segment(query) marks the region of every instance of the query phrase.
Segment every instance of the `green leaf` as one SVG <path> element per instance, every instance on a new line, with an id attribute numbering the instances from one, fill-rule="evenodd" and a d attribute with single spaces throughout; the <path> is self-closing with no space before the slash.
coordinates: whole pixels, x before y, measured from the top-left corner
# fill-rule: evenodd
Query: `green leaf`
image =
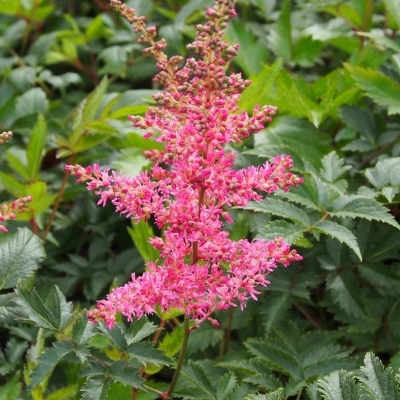
<path id="1" fill-rule="evenodd" d="M 189 360 L 188 365 L 184 365 L 182 369 L 182 375 L 187 379 L 194 385 L 197 395 L 203 397 L 208 396 L 214 399 L 215 397 L 215 389 L 212 383 L 211 377 L 200 363 Z"/>
<path id="2" fill-rule="evenodd" d="M 339 157 L 336 152 L 332 151 L 324 156 L 322 160 L 322 167 L 320 171 L 321 176 L 327 181 L 331 183 L 335 182 L 339 178 L 352 168 L 352 167 L 348 165 L 344 165 L 344 160 Z"/>
<path id="3" fill-rule="evenodd" d="M 157 326 L 151 322 L 146 318 L 141 318 L 140 320 L 136 320 L 130 324 L 129 328 L 126 334 L 126 341 L 128 345 L 139 342 L 155 332 L 157 330 Z"/>
<path id="4" fill-rule="evenodd" d="M 267 335 L 271 330 L 285 314 L 291 305 L 290 297 L 289 293 L 281 292 L 272 293 L 264 300 L 262 310 L 261 312 L 263 316 L 262 323 L 265 329 Z"/>
<path id="5" fill-rule="evenodd" d="M 81 400 L 107 400 L 107 395 L 110 385 L 110 379 L 108 378 L 104 379 L 100 378 L 95 378 L 93 379 L 88 379 L 85 383 L 80 390 L 84 393 L 82 393 Z"/>
<path id="6" fill-rule="evenodd" d="M 72 338 L 75 343 L 80 344 L 86 343 L 89 339 L 95 335 L 94 328 L 94 324 L 90 323 L 85 313 L 82 313 L 79 317 L 77 321 L 74 323 L 72 331 Z"/>
<path id="7" fill-rule="evenodd" d="M 45 350 L 45 352 L 39 357 L 37 365 L 30 376 L 30 381 L 28 386 L 28 390 L 32 390 L 39 384 L 51 373 L 52 373 L 57 364 L 62 361 L 65 357 L 73 352 L 73 343 L 68 341 L 61 341 L 53 342 L 53 346 Z"/>
<path id="8" fill-rule="evenodd" d="M 373 220 L 386 223 L 400 230 L 400 226 L 396 221 L 387 208 L 374 199 L 352 195 L 344 196 L 337 199 L 332 205 L 332 210 L 327 210 L 331 216 L 355 218 L 362 218 L 370 221 Z"/>
<path id="9" fill-rule="evenodd" d="M 330 275 L 327 281 L 327 289 L 332 292 L 332 299 L 342 307 L 349 315 L 360 318 L 366 318 L 367 316 L 362 301 L 359 297 L 359 287 L 353 274 L 349 272 L 343 272 L 339 275 Z"/>
<path id="10" fill-rule="evenodd" d="M 400 191 L 400 157 L 392 157 L 392 158 L 381 160 L 377 162 L 374 168 L 370 168 L 365 170 L 365 175 L 368 180 L 376 188 L 382 190 L 382 194 L 391 202 L 396 194 Z"/>
<path id="11" fill-rule="evenodd" d="M 125 361 L 119 361 L 113 363 L 110 368 L 108 372 L 109 376 L 113 379 L 114 382 L 119 382 L 127 386 L 143 389 L 143 384 L 144 380 L 142 377 L 138 376 L 139 370 L 138 368 L 133 368 L 128 366 Z"/>
<path id="12" fill-rule="evenodd" d="M 289 62 L 292 57 L 292 51 L 291 28 L 291 0 L 284 0 L 283 4 L 281 5 L 280 14 L 277 22 L 269 37 L 271 47 L 274 52 L 278 57 L 282 57 L 285 62 Z"/>
<path id="13" fill-rule="evenodd" d="M 384 0 L 385 5 L 388 12 L 392 18 L 396 21 L 397 27 L 398 28 L 400 28 L 400 0 Z"/>
<path id="14" fill-rule="evenodd" d="M 16 296 L 14 292 L 10 293 L 0 294 L 0 324 L 7 325 L 12 325 L 15 321 L 20 315 L 17 308 L 15 304 Z"/>
<path id="15" fill-rule="evenodd" d="M 361 366 L 361 370 L 364 375 L 357 378 L 362 382 L 363 386 L 368 393 L 370 398 L 374 400 L 400 400 L 400 392 L 398 383 L 394 371 L 390 368 L 385 369 L 380 361 L 372 352 L 368 352 L 364 359 L 364 366 Z"/>
<path id="16" fill-rule="evenodd" d="M 324 234 L 329 236 L 337 240 L 341 243 L 345 244 L 357 255 L 360 260 L 362 260 L 362 256 L 356 238 L 352 232 L 348 229 L 341 225 L 335 222 L 323 220 L 324 221 L 320 221 L 313 226 L 313 229 Z"/>
<path id="17" fill-rule="evenodd" d="M 24 117 L 32 114 L 36 114 L 40 113 L 45 114 L 48 109 L 48 100 L 46 95 L 42 88 L 33 88 L 28 90 L 23 94 L 17 98 L 15 106 L 15 116 L 18 118 Z"/>
<path id="18" fill-rule="evenodd" d="M 283 68 L 282 59 L 278 59 L 271 65 L 265 65 L 261 71 L 256 75 L 251 77 L 251 85 L 247 87 L 240 97 L 239 106 L 244 109 L 251 113 L 256 104 L 268 102 L 267 98 L 271 89 L 271 87 L 274 83 L 277 77 Z"/>
<path id="19" fill-rule="evenodd" d="M 396 81 L 378 71 L 372 69 L 355 66 L 349 64 L 345 64 L 345 67 L 349 72 L 357 85 L 366 92 L 367 95 L 373 100 L 380 105 L 388 108 L 388 114 L 391 115 L 400 113 L 400 84 Z"/>
<path id="20" fill-rule="evenodd" d="M 309 216 L 301 209 L 296 206 L 292 204 L 276 198 L 272 197 L 268 197 L 259 202 L 250 202 L 248 206 L 245 207 L 245 209 L 255 211 L 257 212 L 270 213 L 277 216 L 295 221 L 307 227 L 311 224 Z"/>
<path id="21" fill-rule="evenodd" d="M 101 103 L 103 97 L 107 89 L 108 85 L 108 81 L 105 76 L 100 83 L 78 106 L 75 110 L 75 114 L 73 120 L 73 130 L 68 139 L 71 147 L 73 150 L 77 146 L 88 124 L 93 121 Z"/>
<path id="22" fill-rule="evenodd" d="M 12 151 L 15 149 L 11 148 L 5 153 L 5 158 L 10 167 L 11 168 L 26 181 L 29 181 L 30 177 L 30 172 L 28 168 L 22 161 L 19 152 L 15 152 L 15 155 Z"/>
<path id="23" fill-rule="evenodd" d="M 39 268 L 40 264 L 45 258 L 45 252 L 41 240 L 26 228 L 18 229 L 17 234 L 8 235 L 5 240 L 0 243 L 0 290 L 7 289 L 15 287 L 19 279 L 23 280 L 29 277 Z"/>
<path id="24" fill-rule="evenodd" d="M 159 256 L 159 252 L 148 242 L 149 238 L 154 238 L 154 233 L 152 228 L 148 222 L 141 221 L 137 223 L 132 223 L 132 228 L 127 227 L 128 232 L 132 239 L 137 249 L 145 262 L 153 262 L 157 260 Z"/>
<path id="25" fill-rule="evenodd" d="M 316 128 L 307 121 L 303 119 L 285 116 L 286 117 L 276 117 L 266 130 L 261 132 L 254 137 L 255 145 L 253 150 L 246 152 L 252 154 L 265 158 L 270 158 L 282 153 L 291 155 L 296 169 L 305 170 L 305 165 L 307 162 L 320 169 L 323 156 L 331 151 L 327 137 L 323 136 Z"/>
<path id="26" fill-rule="evenodd" d="M 307 229 L 302 224 L 289 222 L 281 220 L 277 220 L 269 223 L 257 233 L 257 238 L 261 238 L 268 241 L 278 237 L 283 237 L 287 243 L 292 244 L 302 237 Z"/>
<path id="27" fill-rule="evenodd" d="M 43 157 L 43 152 L 46 140 L 47 134 L 47 125 L 45 120 L 42 114 L 39 114 L 36 124 L 33 129 L 32 135 L 28 144 L 26 153 L 29 173 L 31 181 L 36 180 L 39 172 Z"/>
<path id="28" fill-rule="evenodd" d="M 360 399 L 359 391 L 356 386 L 353 374 L 343 370 L 335 371 L 325 378 L 321 378 L 317 381 L 318 389 L 322 394 L 326 400 L 356 400 Z"/>
<path id="29" fill-rule="evenodd" d="M 126 352 L 131 355 L 132 358 L 136 360 L 144 366 L 149 363 L 157 365 L 170 365 L 170 359 L 165 356 L 163 352 L 159 350 L 154 348 L 154 344 L 152 343 L 137 342 L 132 344 L 128 346 Z"/>
<path id="30" fill-rule="evenodd" d="M 246 396 L 244 400 L 280 400 L 284 399 L 283 392 L 284 389 L 283 388 L 279 388 L 279 389 L 273 392 L 266 394 L 254 394 L 247 396 Z"/>
<path id="31" fill-rule="evenodd" d="M 45 304 L 43 300 L 34 288 L 32 291 L 19 285 L 16 291 L 18 296 L 16 301 L 19 306 L 21 311 L 24 315 L 23 320 L 34 324 L 39 327 L 58 332 L 65 328 L 72 316 L 72 303 L 67 303 L 65 297 L 58 287 L 56 286 L 51 287 L 48 298 L 49 298 L 49 304 Z"/>

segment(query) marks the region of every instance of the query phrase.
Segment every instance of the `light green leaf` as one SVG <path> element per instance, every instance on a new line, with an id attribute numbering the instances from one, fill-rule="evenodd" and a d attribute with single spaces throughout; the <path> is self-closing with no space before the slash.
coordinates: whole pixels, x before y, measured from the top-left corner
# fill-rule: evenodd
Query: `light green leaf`
<path id="1" fill-rule="evenodd" d="M 33 88 L 26 91 L 25 93 L 18 97 L 15 106 L 15 116 L 18 118 L 24 117 L 28 115 L 40 113 L 45 114 L 48 109 L 48 100 L 45 92 L 40 88 Z"/>
<path id="2" fill-rule="evenodd" d="M 245 207 L 245 209 L 254 211 L 258 212 L 269 213 L 283 218 L 287 218 L 297 222 L 307 227 L 311 224 L 309 216 L 301 209 L 296 206 L 292 204 L 276 198 L 272 197 L 268 197 L 259 202 L 250 202 L 248 206 Z"/>
<path id="3" fill-rule="evenodd" d="M 51 287 L 49 294 L 49 305 L 44 303 L 43 299 L 42 299 L 34 288 L 31 292 L 29 289 L 19 286 L 16 291 L 18 296 L 16 302 L 24 316 L 22 320 L 43 328 L 58 332 L 65 328 L 72 316 L 72 304 L 67 302 L 64 295 L 57 286 Z"/>
<path id="4" fill-rule="evenodd" d="M 256 104 L 264 104 L 267 100 L 272 86 L 276 80 L 277 77 L 283 68 L 282 59 L 278 59 L 271 65 L 265 65 L 263 68 L 258 74 L 251 77 L 251 85 L 247 87 L 240 97 L 239 106 L 244 109 L 251 113 Z"/>
<path id="5" fill-rule="evenodd" d="M 357 378 L 361 381 L 370 398 L 374 400 L 400 400 L 400 392 L 398 383 L 394 371 L 390 368 L 385 369 L 380 361 L 372 352 L 368 352 L 364 359 L 364 366 L 361 366 L 361 370 L 364 375 Z"/>
<path id="6" fill-rule="evenodd" d="M 349 64 L 345 64 L 345 67 L 349 72 L 357 85 L 366 92 L 367 96 L 383 107 L 388 107 L 388 115 L 400 114 L 400 84 L 396 81 L 392 79 L 380 72 L 372 69 L 355 66 Z"/>
<path id="7" fill-rule="evenodd" d="M 28 168 L 21 160 L 22 158 L 20 153 L 25 153 L 18 150 L 14 152 L 13 150 L 16 148 L 11 148 L 5 153 L 5 158 L 10 167 L 11 168 L 26 181 L 29 181 L 30 177 L 30 172 Z"/>
<path id="8" fill-rule="evenodd" d="M 29 277 L 39 268 L 39 264 L 45 259 L 45 252 L 41 240 L 26 228 L 18 229 L 17 234 L 9 235 L 0 244 L 0 290 L 7 289 L 15 287 L 19 279 L 25 279 Z"/>
<path id="9" fill-rule="evenodd" d="M 324 234 L 329 236 L 337 240 L 341 243 L 345 244 L 357 255 L 360 260 L 362 259 L 361 253 L 356 238 L 352 232 L 348 229 L 341 225 L 335 222 L 323 220 L 314 225 L 313 229 Z"/>
<path id="10" fill-rule="evenodd" d="M 27 147 L 27 154 L 26 152 L 29 173 L 31 181 L 36 180 L 39 172 L 43 157 L 43 152 L 46 140 L 47 134 L 47 125 L 45 120 L 42 114 L 39 114 L 36 125 L 34 126 L 32 134 Z"/>
<path id="11" fill-rule="evenodd" d="M 388 212 L 389 210 L 376 200 L 371 198 L 353 195 L 349 195 L 347 196 L 343 196 L 337 199 L 332 205 L 332 209 L 328 210 L 328 211 L 331 216 L 355 218 L 359 218 L 378 221 L 386 223 L 400 230 L 400 226 L 396 221 L 393 216 Z"/>
<path id="12" fill-rule="evenodd" d="M 141 221 L 137 223 L 132 223 L 132 228 L 127 227 L 128 232 L 132 239 L 137 249 L 145 262 L 153 262 L 157 260 L 159 256 L 159 252 L 148 242 L 149 238 L 153 238 L 155 236 L 152 228 L 148 222 Z"/>
<path id="13" fill-rule="evenodd" d="M 280 13 L 279 17 L 276 23 L 274 28 L 269 35 L 269 39 L 271 48 L 278 57 L 282 57 L 285 62 L 289 62 L 292 57 L 292 51 L 291 28 L 291 0 L 284 0 L 281 6 Z"/>
<path id="14" fill-rule="evenodd" d="M 58 341 L 53 343 L 53 347 L 46 349 L 44 353 L 40 356 L 38 360 L 38 364 L 35 368 L 30 376 L 30 381 L 28 386 L 28 390 L 32 390 L 39 384 L 51 373 L 52 373 L 57 364 L 62 361 L 65 357 L 73 352 L 73 343 L 68 341 L 62 340 L 64 341 Z"/>
<path id="15" fill-rule="evenodd" d="M 398 28 L 400 28 L 400 0 L 384 0 L 385 5 L 387 10 L 391 17 L 396 21 L 397 27 Z"/>

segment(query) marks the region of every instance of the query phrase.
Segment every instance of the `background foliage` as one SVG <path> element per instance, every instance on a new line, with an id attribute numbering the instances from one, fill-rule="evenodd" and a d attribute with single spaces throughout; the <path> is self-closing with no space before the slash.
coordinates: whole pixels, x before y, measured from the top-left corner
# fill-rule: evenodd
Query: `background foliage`
<path id="1" fill-rule="evenodd" d="M 308 1 L 238 0 L 238 16 L 228 28 L 227 40 L 240 43 L 240 53 L 231 66 L 253 81 L 241 99 L 241 107 L 249 111 L 257 104 L 279 105 L 279 114 L 268 128 L 238 147 L 238 165 L 261 164 L 265 159 L 284 152 L 293 155 L 296 171 L 304 177 L 306 183 L 289 193 L 278 193 L 235 213 L 237 222 L 229 227 L 232 238 L 283 236 L 303 254 L 304 261 L 271 274 L 271 285 L 243 312 L 237 309 L 218 315 L 222 327 L 205 324 L 191 335 L 188 358 L 175 394 L 186 399 L 400 399 L 396 374 L 400 366 L 400 266 L 399 262 L 400 120 L 400 4 L 398 0 L 328 0 Z M 113 287 L 127 281 L 131 273 L 143 271 L 143 261 L 152 258 L 145 240 L 152 227 L 141 223 L 135 227 L 108 208 L 98 208 L 92 195 L 65 174 L 63 164 L 96 162 L 134 175 L 147 165 L 141 151 L 159 146 L 133 128 L 125 115 L 144 113 L 155 90 L 151 81 L 156 65 L 142 54 L 130 27 L 102 0 L 73 2 L 61 0 L 0 1 L 0 129 L 16 132 L 11 142 L 0 147 L 0 201 L 28 195 L 35 197 L 27 213 L 19 215 L 19 221 L 8 225 L 10 233 L 0 236 L 0 399 L 129 399 L 134 389 L 143 387 L 143 372 L 150 377 L 147 384 L 164 391 L 179 345 L 181 331 L 177 320 L 169 321 L 157 346 L 151 340 L 159 321 L 141 320 L 129 326 L 121 322 L 114 331 L 89 325 L 83 309 L 91 307 Z M 169 54 L 187 55 L 185 46 L 194 36 L 193 24 L 201 20 L 204 7 L 213 1 L 185 0 L 153 1 L 139 0 L 126 2 L 158 26 L 160 34 L 167 38 Z M 137 399 L 156 399 L 155 393 L 140 392 Z M 371 350 L 388 366 L 386 370 Z"/>

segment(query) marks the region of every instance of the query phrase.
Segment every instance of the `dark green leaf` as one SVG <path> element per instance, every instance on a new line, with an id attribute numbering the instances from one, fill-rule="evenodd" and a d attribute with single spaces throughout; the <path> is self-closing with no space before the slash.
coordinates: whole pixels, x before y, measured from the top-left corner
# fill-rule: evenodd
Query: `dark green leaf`
<path id="1" fill-rule="evenodd" d="M 30 376 L 30 380 L 28 390 L 32 390 L 39 384 L 51 373 L 52 373 L 57 364 L 63 360 L 67 355 L 73 353 L 73 343 L 68 341 L 59 341 L 53 343 L 53 347 L 48 348 L 38 359 L 38 364 L 35 368 Z"/>
<path id="2" fill-rule="evenodd" d="M 83 393 L 80 400 L 107 400 L 107 395 L 110 385 L 110 380 L 108 379 L 94 378 L 96 379 L 88 379 L 82 387 L 81 390 Z"/>
<path id="3" fill-rule="evenodd" d="M 28 115 L 41 113 L 44 114 L 48 111 L 48 100 L 46 95 L 42 88 L 33 88 L 30 89 L 20 96 L 18 98 L 15 105 L 15 114 L 17 118 L 24 117 Z"/>
<path id="4" fill-rule="evenodd" d="M 16 291 L 18 296 L 17 301 L 21 311 L 24 315 L 24 320 L 40 327 L 58 332 L 65 328 L 72 316 L 72 304 L 67 302 L 64 295 L 57 286 L 51 287 L 49 295 L 51 302 L 50 306 L 44 303 L 43 299 L 39 295 L 35 289 L 31 291 L 23 286 L 19 286 Z"/>
<path id="5" fill-rule="evenodd" d="M 45 259 L 45 254 L 43 246 L 40 239 L 26 228 L 23 228 L 18 230 L 16 234 L 10 235 L 2 242 L 0 244 L 0 289 L 6 289 L 15 287 L 19 279 L 25 279 L 29 277 L 39 268 L 39 264 Z"/>

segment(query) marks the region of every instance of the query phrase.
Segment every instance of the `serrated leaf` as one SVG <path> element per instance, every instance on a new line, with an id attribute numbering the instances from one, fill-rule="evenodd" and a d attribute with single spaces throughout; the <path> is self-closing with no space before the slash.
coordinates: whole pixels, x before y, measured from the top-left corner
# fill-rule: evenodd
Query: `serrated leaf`
<path id="1" fill-rule="evenodd" d="M 32 390 L 40 383 L 50 374 L 51 374 L 58 363 L 62 361 L 65 357 L 73 352 L 73 343 L 68 341 L 58 341 L 53 343 L 53 347 L 46 349 L 44 353 L 39 357 L 37 366 L 35 368 L 29 378 L 30 380 L 28 387 L 28 390 Z"/>
<path id="2" fill-rule="evenodd" d="M 262 323 L 265 328 L 266 333 L 270 332 L 270 331 L 282 317 L 286 311 L 290 308 L 291 304 L 290 297 L 288 293 L 282 292 L 283 293 L 276 292 L 278 293 L 271 293 L 269 297 L 263 302 L 263 307 L 261 312 L 263 316 Z"/>
<path id="3" fill-rule="evenodd" d="M 237 383 L 237 379 L 233 373 L 228 373 L 224 375 L 218 380 L 216 391 L 216 399 L 221 400 L 229 399 L 229 398 L 233 391 L 236 387 Z"/>
<path id="4" fill-rule="evenodd" d="M 307 229 L 302 225 L 298 223 L 294 223 L 281 220 L 276 220 L 278 221 L 273 221 L 268 224 L 257 233 L 257 238 L 261 238 L 268 241 L 278 237 L 283 237 L 287 243 L 292 244 L 298 239 L 302 237 Z"/>
<path id="5" fill-rule="evenodd" d="M 123 361 L 119 361 L 113 363 L 109 369 L 108 373 L 111 378 L 114 382 L 119 382 L 126 386 L 143 389 L 143 384 L 144 380 L 142 377 L 138 376 L 139 370 L 138 368 L 133 368 L 129 366 Z"/>
<path id="6" fill-rule="evenodd" d="M 89 339 L 95 335 L 94 329 L 94 325 L 91 323 L 89 321 L 85 314 L 83 313 L 74 324 L 72 330 L 72 338 L 75 343 L 80 344 L 86 343 Z"/>
<path id="7" fill-rule="evenodd" d="M 48 100 L 45 92 L 40 88 L 33 88 L 28 90 L 23 94 L 17 98 L 15 105 L 15 116 L 18 118 L 24 117 L 32 114 L 36 114 L 40 113 L 45 114 L 48 109 Z"/>
<path id="8" fill-rule="evenodd" d="M 88 379 L 85 383 L 80 390 L 82 392 L 81 400 L 107 400 L 107 395 L 110 385 L 110 378 L 103 379 L 99 378 L 94 379 Z"/>
<path id="9" fill-rule="evenodd" d="M 204 393 L 212 398 L 215 398 L 215 389 L 209 376 L 202 365 L 197 362 L 189 361 L 188 365 L 184 365 L 182 369 L 182 375 L 192 383 L 196 387 L 199 392 L 199 394 L 203 392 Z"/>
<path id="10" fill-rule="evenodd" d="M 170 359 L 165 356 L 163 352 L 155 348 L 153 343 L 136 342 L 128 346 L 126 352 L 132 356 L 132 358 L 136 360 L 144 366 L 149 363 L 157 365 L 170 365 Z"/>
<path id="11" fill-rule="evenodd" d="M 152 334 L 157 330 L 157 326 L 151 322 L 146 318 L 142 318 L 131 323 L 126 335 L 126 341 L 128 345 L 138 342 Z"/>
<path id="12" fill-rule="evenodd" d="M 8 324 L 11 325 L 15 322 L 16 318 L 20 316 L 19 311 L 15 304 L 16 296 L 14 292 L 10 293 L 0 294 L 0 325 L 4 325 Z"/>
<path id="13" fill-rule="evenodd" d="M 265 360 L 273 368 L 293 378 L 304 379 L 303 367 L 301 365 L 294 352 L 289 348 L 285 349 L 276 347 L 266 343 L 265 341 L 261 342 L 259 339 L 251 338 L 244 343 L 249 352 L 254 356 Z"/>
<path id="14" fill-rule="evenodd" d="M 355 382 L 353 374 L 343 370 L 333 372 L 325 378 L 321 378 L 317 381 L 318 387 L 318 391 L 322 393 L 322 394 L 326 400 L 356 400 L 360 398 L 358 392 Z"/>
<path id="15" fill-rule="evenodd" d="M 400 113 L 400 84 L 396 81 L 392 79 L 380 72 L 372 69 L 355 66 L 345 63 L 345 67 L 350 73 L 357 85 L 366 92 L 367 96 L 380 105 L 388 108 L 388 114 L 391 115 Z"/>
<path id="16" fill-rule="evenodd" d="M 39 114 L 36 124 L 33 129 L 27 148 L 27 153 L 26 153 L 28 168 L 30 176 L 30 181 L 35 181 L 39 172 L 43 157 L 43 152 L 46 139 L 47 135 L 47 125 L 45 120 L 42 114 Z"/>
<path id="17" fill-rule="evenodd" d="M 331 183 L 335 182 L 338 179 L 353 167 L 344 165 L 344 160 L 339 157 L 336 152 L 332 151 L 324 156 L 322 160 L 322 167 L 320 171 L 321 176 L 327 181 Z"/>
<path id="18" fill-rule="evenodd" d="M 145 262 L 154 262 L 159 256 L 159 252 L 148 242 L 149 238 L 153 238 L 155 236 L 152 228 L 148 222 L 141 221 L 132 225 L 132 229 L 128 227 L 128 232 L 132 239 L 137 249 Z"/>
<path id="19" fill-rule="evenodd" d="M 78 385 L 71 385 L 71 384 L 67 386 L 57 390 L 53 392 L 46 397 L 46 400 L 70 400 L 76 398 L 76 395 L 79 389 Z"/>
<path id="20" fill-rule="evenodd" d="M 270 393 L 264 394 L 254 394 L 247 396 L 246 396 L 244 400 L 280 400 L 284 399 L 283 394 L 283 388 L 280 388 L 275 391 Z"/>
<path id="21" fill-rule="evenodd" d="M 353 274 L 349 272 L 343 272 L 339 275 L 330 275 L 327 282 L 327 286 L 328 290 L 332 292 L 332 297 L 336 303 L 338 303 L 346 312 L 348 314 L 352 316 L 362 318 L 366 318 L 367 316 L 364 310 L 364 307 L 360 299 L 358 298 L 359 288 Z"/>
<path id="22" fill-rule="evenodd" d="M 65 328 L 72 316 L 72 304 L 67 302 L 64 295 L 57 286 L 52 287 L 50 293 L 50 297 L 52 301 L 50 307 L 42 301 L 43 300 L 34 288 L 32 291 L 19 285 L 16 291 L 18 297 L 16 301 L 21 311 L 24 315 L 23 319 L 27 322 L 34 323 L 36 326 L 51 330 L 58 332 Z"/>
<path id="23" fill-rule="evenodd" d="M 172 357 L 177 354 L 180 350 L 182 345 L 183 329 L 182 325 L 177 325 L 172 331 L 167 333 L 162 339 L 157 348 L 164 352 L 165 356 Z M 194 331 L 190 336 L 189 344 L 193 343 L 192 342 L 193 336 L 196 331 Z M 187 354 L 190 354 L 190 348 L 188 344 Z"/>
<path id="24" fill-rule="evenodd" d="M 78 106 L 75 110 L 75 113 L 73 121 L 73 132 L 69 136 L 69 144 L 73 150 L 78 144 L 81 137 L 85 130 L 87 125 L 94 120 L 96 114 L 101 103 L 103 96 L 105 93 L 108 86 L 108 81 L 105 76 L 100 83 Z"/>
<path id="25" fill-rule="evenodd" d="M 320 221 L 313 226 L 313 229 L 324 234 L 329 236 L 337 240 L 341 243 L 346 244 L 356 254 L 361 261 L 362 257 L 360 249 L 358 245 L 357 240 L 353 233 L 348 229 L 341 225 L 335 222 L 323 220 L 324 221 Z"/>
<path id="26" fill-rule="evenodd" d="M 374 400 L 400 400 L 400 394 L 399 386 L 394 371 L 390 368 L 385 369 L 380 361 L 372 352 L 368 352 L 364 359 L 364 366 L 361 366 L 361 370 L 364 375 L 357 378 L 362 382 L 364 387 L 369 394 L 370 398 Z"/>
<path id="27" fill-rule="evenodd" d="M 332 205 L 332 210 L 327 210 L 331 216 L 355 218 L 362 218 L 370 221 L 373 220 L 386 223 L 400 230 L 400 226 L 396 221 L 393 216 L 389 213 L 387 208 L 374 199 L 353 195 L 346 196 L 343 196 L 337 199 Z"/>
<path id="28" fill-rule="evenodd" d="M 309 216 L 301 209 L 296 206 L 292 204 L 278 199 L 273 197 L 268 197 L 258 202 L 253 201 L 249 203 L 249 204 L 245 209 L 254 211 L 259 212 L 269 213 L 283 218 L 287 218 L 302 224 L 307 227 L 311 224 Z"/>
<path id="29" fill-rule="evenodd" d="M 189 342 L 187 350 L 188 354 L 192 354 L 199 351 L 203 351 L 207 348 L 215 345 L 220 342 L 223 337 L 224 333 L 222 329 L 217 329 L 215 326 L 208 322 L 204 322 L 206 323 L 202 323 L 200 327 L 191 333 Z"/>
<path id="30" fill-rule="evenodd" d="M 16 234 L 10 235 L 2 242 L 0 244 L 0 290 L 7 289 L 15 287 L 19 279 L 25 279 L 29 277 L 39 268 L 40 264 L 45 258 L 45 252 L 41 240 L 26 228 L 20 228 Z"/>
<path id="31" fill-rule="evenodd" d="M 112 330 L 108 329 L 104 324 L 105 323 L 100 323 L 98 326 L 99 330 L 101 331 L 104 336 L 111 340 L 114 345 L 120 350 L 126 351 L 127 346 L 126 331 L 125 327 L 121 324 L 117 323 Z"/>

